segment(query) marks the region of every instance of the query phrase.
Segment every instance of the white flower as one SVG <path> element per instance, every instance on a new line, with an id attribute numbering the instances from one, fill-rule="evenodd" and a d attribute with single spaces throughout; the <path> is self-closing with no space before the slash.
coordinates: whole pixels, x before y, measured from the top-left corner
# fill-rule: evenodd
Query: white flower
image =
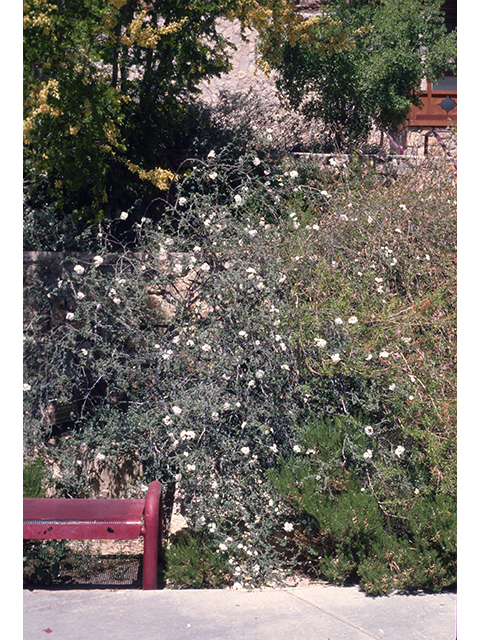
<path id="1" fill-rule="evenodd" d="M 178 203 L 180 206 L 184 206 L 187 202 L 187 198 L 182 196 L 178 199 Z"/>
<path id="2" fill-rule="evenodd" d="M 327 344 L 326 340 L 325 340 L 322 338 L 315 338 L 315 345 L 320 348 L 325 348 Z"/>
<path id="3" fill-rule="evenodd" d="M 390 389 L 388 390 L 394 391 L 396 387 L 397 386 L 393 383 L 391 384 L 390 384 L 388 388 Z"/>
<path id="4" fill-rule="evenodd" d="M 293 452 L 296 453 L 301 453 L 301 447 L 298 445 L 294 445 L 293 448 Z"/>
<path id="5" fill-rule="evenodd" d="M 66 317 L 67 322 L 68 321 L 72 321 L 74 318 L 74 313 L 70 312 L 68 312 L 65 317 Z"/>
<path id="6" fill-rule="evenodd" d="M 367 355 L 365 359 L 368 361 L 372 359 L 373 357 L 371 353 L 367 354 Z"/>
<path id="7" fill-rule="evenodd" d="M 173 406 L 172 409 L 172 413 L 177 416 L 178 416 L 182 413 L 182 409 L 181 408 L 177 406 Z"/>
<path id="8" fill-rule="evenodd" d="M 124 220 L 123 221 L 127 219 L 129 215 L 127 212 L 122 212 L 120 215 L 120 220 Z"/>
<path id="9" fill-rule="evenodd" d="M 262 379 L 264 377 L 265 373 L 263 370 L 260 370 L 256 371 L 255 375 L 257 379 Z"/>
<path id="10" fill-rule="evenodd" d="M 81 300 L 85 298 L 85 294 L 82 292 L 78 292 L 76 298 L 77 296 L 77 299 Z"/>
<path id="11" fill-rule="evenodd" d="M 405 211 L 407 210 L 407 208 L 405 204 L 400 204 L 399 207 L 400 208 Z"/>
<path id="12" fill-rule="evenodd" d="M 181 440 L 191 440 L 195 439 L 195 432 L 190 430 L 184 430 L 180 432 L 180 436 Z"/>
<path id="13" fill-rule="evenodd" d="M 323 190 L 319 193 L 325 197 L 329 197 L 329 195 L 327 191 L 325 190 Z"/>
<path id="14" fill-rule="evenodd" d="M 99 267 L 104 261 L 104 259 L 100 256 L 98 255 L 93 258 L 93 263 L 94 267 Z"/>
<path id="15" fill-rule="evenodd" d="M 212 350 L 210 345 L 206 343 L 207 344 L 202 345 L 201 349 L 205 352 L 210 352 Z"/>
<path id="16" fill-rule="evenodd" d="M 340 220 L 344 221 L 348 221 L 348 217 L 344 214 L 342 214 L 339 216 Z"/>
<path id="17" fill-rule="evenodd" d="M 119 305 L 121 303 L 121 299 L 117 297 L 114 297 L 113 299 L 113 303 L 117 305 Z"/>
<path id="18" fill-rule="evenodd" d="M 283 527 L 286 532 L 290 532 L 293 531 L 293 524 L 288 522 L 285 522 Z"/>
<path id="19" fill-rule="evenodd" d="M 337 317 L 336 319 L 335 317 L 334 323 L 339 326 L 343 324 L 343 320 L 341 318 Z"/>
<path id="20" fill-rule="evenodd" d="M 369 449 L 367 449 L 364 453 L 363 455 L 364 459 L 371 459 L 372 457 L 372 451 Z"/>
<path id="21" fill-rule="evenodd" d="M 88 354 L 88 353 L 87 349 L 83 348 L 79 351 L 83 354 L 81 355 L 87 356 Z"/>
<path id="22" fill-rule="evenodd" d="M 80 265 L 76 265 L 73 270 L 79 275 L 83 275 L 85 271 L 85 269 L 84 267 Z"/>
<path id="23" fill-rule="evenodd" d="M 291 172 L 290 170 L 289 176 L 290 174 L 290 178 L 294 179 L 298 177 L 299 174 L 298 173 L 296 170 L 292 170 Z"/>
<path id="24" fill-rule="evenodd" d="M 261 162 L 261 160 L 257 157 L 256 156 L 253 160 L 253 164 L 256 166 L 258 166 Z"/>
<path id="25" fill-rule="evenodd" d="M 210 271 L 210 265 L 207 263 L 203 263 L 200 268 L 202 271 L 206 273 Z"/>
<path id="26" fill-rule="evenodd" d="M 312 227 L 313 230 L 318 231 L 320 230 L 320 228 L 318 224 L 313 224 Z"/>
<path id="27" fill-rule="evenodd" d="M 174 273 L 179 274 L 181 274 L 183 269 L 183 267 L 181 263 L 175 263 L 174 267 L 173 268 Z"/>
<path id="28" fill-rule="evenodd" d="M 219 419 L 219 413 L 217 411 L 214 411 L 213 413 L 212 411 L 211 418 L 215 421 Z"/>
<path id="29" fill-rule="evenodd" d="M 368 216 L 367 219 L 367 223 L 370 224 L 373 222 L 373 218 L 370 216 Z"/>
<path id="30" fill-rule="evenodd" d="M 173 421 L 171 417 L 169 416 L 165 416 L 162 421 L 163 421 L 164 424 L 168 426 L 172 425 Z"/>
<path id="31" fill-rule="evenodd" d="M 278 452 L 278 449 L 276 444 L 275 443 L 268 448 L 275 453 Z"/>
<path id="32" fill-rule="evenodd" d="M 162 355 L 162 358 L 165 360 L 169 360 L 173 354 L 173 352 L 171 349 L 167 349 Z"/>
<path id="33" fill-rule="evenodd" d="M 186 469 L 187 471 L 192 472 L 196 470 L 196 465 L 194 464 L 187 464 Z"/>
<path id="34" fill-rule="evenodd" d="M 255 387 L 255 382 L 254 380 L 250 380 L 247 384 L 247 387 L 251 388 Z"/>
<path id="35" fill-rule="evenodd" d="M 212 522 L 208 524 L 208 528 L 211 533 L 215 533 L 214 532 L 216 529 L 216 524 Z"/>
<path id="36" fill-rule="evenodd" d="M 339 354 L 337 353 L 334 354 L 330 356 L 332 361 L 335 363 L 338 363 L 340 360 L 341 359 Z"/>
<path id="37" fill-rule="evenodd" d="M 281 364 L 281 369 L 286 371 L 290 371 L 290 369 L 289 365 L 285 364 L 283 364 L 282 366 Z"/>
<path id="38" fill-rule="evenodd" d="M 245 446 L 240 449 L 240 450 L 243 455 L 249 455 L 250 451 L 249 447 Z"/>
<path id="39" fill-rule="evenodd" d="M 371 436 L 373 435 L 374 431 L 372 427 L 370 426 L 366 426 L 364 430 L 366 434 L 366 435 Z"/>
<path id="40" fill-rule="evenodd" d="M 242 330 L 238 333 L 238 336 L 243 338 L 247 338 L 248 335 L 246 331 Z"/>
<path id="41" fill-rule="evenodd" d="M 234 197 L 235 204 L 238 206 L 242 204 L 243 203 L 243 199 L 241 195 L 237 194 Z"/>
<path id="42" fill-rule="evenodd" d="M 211 159 L 215 157 L 215 155 L 216 155 L 214 150 L 211 150 L 206 157 Z"/>
<path id="43" fill-rule="evenodd" d="M 355 324 L 359 321 L 358 320 L 356 316 L 351 316 L 348 320 L 347 322 L 350 324 Z"/>
<path id="44" fill-rule="evenodd" d="M 384 350 L 380 352 L 379 355 L 380 358 L 388 358 L 390 354 L 390 353 Z"/>
<path id="45" fill-rule="evenodd" d="M 395 450 L 395 454 L 397 457 L 401 457 L 405 451 L 405 448 L 402 446 L 398 446 Z"/>
<path id="46" fill-rule="evenodd" d="M 218 176 L 217 172 L 213 172 L 209 174 L 209 177 L 211 180 L 215 180 Z"/>
<path id="47" fill-rule="evenodd" d="M 23 386 L 23 391 L 25 391 L 26 392 L 31 390 L 31 385 L 27 383 L 24 383 Z"/>

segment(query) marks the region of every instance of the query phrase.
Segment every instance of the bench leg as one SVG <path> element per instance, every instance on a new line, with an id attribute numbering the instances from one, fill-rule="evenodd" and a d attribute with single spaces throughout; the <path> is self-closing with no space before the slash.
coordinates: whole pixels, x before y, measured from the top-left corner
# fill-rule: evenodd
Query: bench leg
<path id="1" fill-rule="evenodd" d="M 157 480 L 150 484 L 146 497 L 143 532 L 144 536 L 143 580 L 143 590 L 153 590 L 157 589 L 158 544 L 161 539 L 162 516 L 161 495 L 161 485 Z"/>

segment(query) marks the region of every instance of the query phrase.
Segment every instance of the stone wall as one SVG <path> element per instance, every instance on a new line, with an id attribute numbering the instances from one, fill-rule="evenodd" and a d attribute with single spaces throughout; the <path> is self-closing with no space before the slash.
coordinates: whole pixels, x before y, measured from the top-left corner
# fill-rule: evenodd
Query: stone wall
<path id="1" fill-rule="evenodd" d="M 218 103 L 222 92 L 239 93 L 247 93 L 251 91 L 264 102 L 279 107 L 280 104 L 276 96 L 273 76 L 268 78 L 261 70 L 256 68 L 255 55 L 255 32 L 251 30 L 244 32 L 248 40 L 243 40 L 240 35 L 240 23 L 236 20 L 232 22 L 225 19 L 217 20 L 218 30 L 227 40 L 235 45 L 236 49 L 233 53 L 231 61 L 232 67 L 230 72 L 221 76 L 201 83 L 201 97 L 207 104 L 214 105 Z"/>

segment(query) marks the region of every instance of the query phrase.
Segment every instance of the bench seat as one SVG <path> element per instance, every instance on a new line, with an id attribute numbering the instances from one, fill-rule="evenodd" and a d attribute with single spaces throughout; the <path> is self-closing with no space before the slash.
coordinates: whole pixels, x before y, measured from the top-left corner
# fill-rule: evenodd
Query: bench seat
<path id="1" fill-rule="evenodd" d="M 157 579 L 158 544 L 161 539 L 161 485 L 157 480 L 150 484 L 145 499 L 35 499 L 24 498 L 23 503 L 23 538 L 38 540 L 61 539 L 79 540 L 86 539 L 108 540 L 115 539 L 134 539 L 144 535 L 143 589 L 157 589 Z"/>

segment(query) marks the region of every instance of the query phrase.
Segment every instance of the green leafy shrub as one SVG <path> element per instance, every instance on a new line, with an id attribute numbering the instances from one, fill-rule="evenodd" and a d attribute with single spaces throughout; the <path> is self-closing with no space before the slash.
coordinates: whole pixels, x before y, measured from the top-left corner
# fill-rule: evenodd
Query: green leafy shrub
<path id="1" fill-rule="evenodd" d="M 45 474 L 45 470 L 43 461 L 40 457 L 28 463 L 24 464 L 23 469 L 23 498 L 42 498 L 46 496 L 42 484 Z"/>
<path id="2" fill-rule="evenodd" d="M 313 423 L 306 429 L 297 453 L 284 462 L 282 469 L 270 474 L 278 490 L 301 517 L 296 528 L 298 542 L 304 545 L 313 569 L 319 574 L 334 582 L 358 581 L 366 592 L 377 595 L 389 593 L 393 589 L 427 588 L 436 590 L 456 583 L 455 501 L 451 498 L 428 489 L 425 471 L 419 462 L 422 452 L 417 451 L 404 460 L 404 451 L 399 447 L 395 448 L 388 429 L 376 431 L 358 421 L 337 418 Z"/>
<path id="3" fill-rule="evenodd" d="M 456 72 L 456 32 L 447 34 L 441 0 L 422 2 L 418 0 L 385 0 L 381 3 L 349 0 L 334 0 L 322 3 L 324 16 L 329 16 L 333 22 L 318 21 L 312 38 L 293 42 L 286 36 L 277 50 L 264 56 L 278 74 L 277 87 L 292 107 L 308 118 L 316 118 L 324 123 L 336 148 L 349 148 L 363 144 L 373 125 L 379 129 L 394 132 L 406 119 L 412 104 L 420 105 L 418 88 L 421 80 L 425 78 L 434 82 L 448 71 Z M 333 51 L 327 47 L 330 38 L 340 38 L 341 46 L 336 46 Z"/>
<path id="4" fill-rule="evenodd" d="M 219 588 L 231 583 L 231 571 L 224 553 L 220 554 L 207 538 L 188 533 L 175 540 L 165 552 L 166 567 L 165 576 L 167 583 L 175 588 Z"/>
<path id="5" fill-rule="evenodd" d="M 70 551 L 65 540 L 44 541 L 34 540 L 33 541 L 23 541 L 23 552 L 24 580 L 35 583 L 47 585 L 58 579 L 62 571 L 71 570 L 74 566 L 69 562 L 70 556 Z"/>

